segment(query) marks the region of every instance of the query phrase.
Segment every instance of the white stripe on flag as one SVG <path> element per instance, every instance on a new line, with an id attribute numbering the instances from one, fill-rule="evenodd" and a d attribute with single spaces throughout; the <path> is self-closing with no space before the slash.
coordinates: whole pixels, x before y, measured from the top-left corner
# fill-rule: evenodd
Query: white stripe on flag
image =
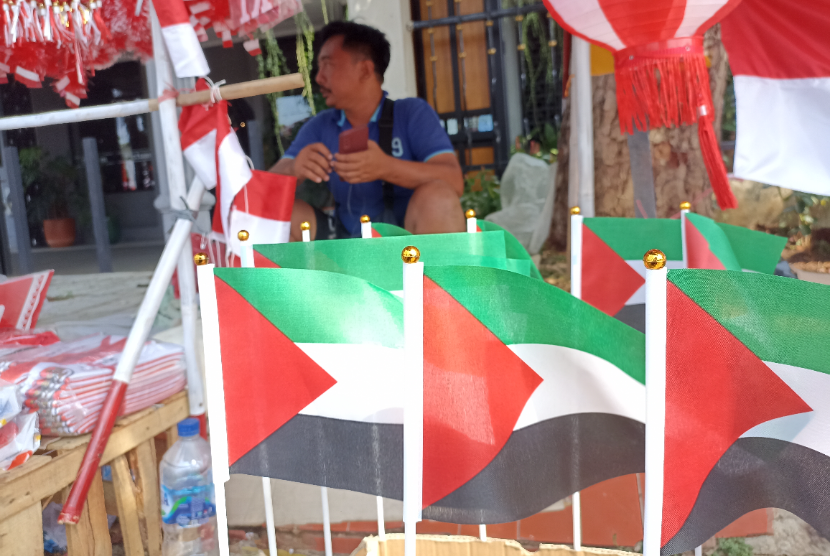
<path id="1" fill-rule="evenodd" d="M 737 177 L 792 189 L 822 195 L 830 195 L 830 157 L 828 153 L 828 135 L 830 131 L 830 78 L 776 79 L 736 74 L 734 81 L 737 110 L 737 132 L 734 172 Z"/>
<path id="2" fill-rule="evenodd" d="M 625 305 L 636 305 L 645 303 L 645 283 L 626 301 Z M 647 271 L 641 258 L 634 260 L 627 260 L 625 261 L 628 265 L 645 279 Z M 668 260 L 666 266 L 669 270 L 686 268 L 682 260 Z"/>
<path id="3" fill-rule="evenodd" d="M 177 78 L 192 77 L 199 77 L 207 75 L 210 71 L 200 44 L 193 28 L 189 22 L 166 26 L 161 29 L 165 44 L 174 67 Z"/>
<path id="4" fill-rule="evenodd" d="M 229 225 L 230 208 L 235 197 L 253 177 L 251 170 L 248 164 L 246 156 L 235 134 L 231 131 L 223 138 L 217 153 L 218 160 L 219 182 L 221 186 L 219 205 L 223 228 Z"/>
<path id="5" fill-rule="evenodd" d="M 508 347 L 543 379 L 526 404 L 514 428 L 518 430 L 543 421 L 566 415 L 581 413 L 602 413 L 618 415 L 645 423 L 645 386 L 608 361 L 594 355 L 569 347 L 543 344 L 515 344 Z"/>
<path id="6" fill-rule="evenodd" d="M 184 154 L 188 162 L 204 185 L 206 189 L 213 189 L 216 185 L 217 181 L 216 174 L 216 156 L 215 143 L 217 131 L 214 127 L 210 132 L 190 145 L 184 150 Z"/>
<path id="7" fill-rule="evenodd" d="M 233 253 L 241 257 L 242 245 L 236 234 L 241 230 L 245 230 L 249 232 L 251 240 L 257 244 L 271 244 L 288 242 L 290 231 L 290 221 L 281 221 L 264 218 L 237 210 L 232 210 L 230 220 L 229 231 L 231 248 Z"/>

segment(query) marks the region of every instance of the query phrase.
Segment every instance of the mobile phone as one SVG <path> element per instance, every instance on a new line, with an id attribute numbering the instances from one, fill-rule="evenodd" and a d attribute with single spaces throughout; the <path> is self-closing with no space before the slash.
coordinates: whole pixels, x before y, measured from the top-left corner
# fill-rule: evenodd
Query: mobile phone
<path id="1" fill-rule="evenodd" d="M 365 151 L 368 147 L 369 131 L 368 126 L 364 125 L 341 132 L 339 136 L 339 153 L 343 154 L 347 154 Z"/>

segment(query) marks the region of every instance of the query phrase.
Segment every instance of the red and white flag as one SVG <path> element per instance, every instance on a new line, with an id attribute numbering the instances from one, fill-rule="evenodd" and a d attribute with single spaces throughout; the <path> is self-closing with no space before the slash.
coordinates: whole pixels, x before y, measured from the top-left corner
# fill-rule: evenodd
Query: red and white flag
<path id="1" fill-rule="evenodd" d="M 0 284 L 0 328 L 11 328 L 23 330 L 29 330 L 35 326 L 46 297 L 47 292 L 54 270 L 48 270 L 6 280 Z"/>
<path id="2" fill-rule="evenodd" d="M 830 44 L 827 40 L 827 33 L 830 28 L 830 0 L 744 0 L 737 8 L 721 22 L 722 38 L 733 74 L 737 109 L 737 135 L 734 168 L 735 176 L 764 183 L 822 195 L 830 195 L 830 159 L 827 148 L 830 131 Z"/>
<path id="3" fill-rule="evenodd" d="M 190 21 L 190 15 L 184 4 L 183 0 L 165 0 L 160 2 L 154 2 L 154 7 L 159 20 L 164 41 L 176 74 L 177 78 L 206 76 L 210 70 L 206 60 L 196 33 Z"/>
<path id="4" fill-rule="evenodd" d="M 229 229 L 230 247 L 232 252 L 237 255 L 241 255 L 241 245 L 236 234 L 242 229 L 250 233 L 250 240 L 258 244 L 286 243 L 289 239 L 291 216 L 296 186 L 296 177 L 254 170 L 252 178 L 234 199 L 230 215 Z"/>

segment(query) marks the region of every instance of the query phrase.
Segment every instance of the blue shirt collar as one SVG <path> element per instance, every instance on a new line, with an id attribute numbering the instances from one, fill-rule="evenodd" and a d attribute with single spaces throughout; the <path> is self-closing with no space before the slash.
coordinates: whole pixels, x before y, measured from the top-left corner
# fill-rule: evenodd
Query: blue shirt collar
<path id="1" fill-rule="evenodd" d="M 383 91 L 383 95 L 381 100 L 373 114 L 370 120 L 371 124 L 377 121 L 384 99 L 388 96 L 388 92 Z M 337 123 L 338 127 L 343 127 L 346 121 L 346 116 L 344 110 L 339 110 L 340 115 L 339 119 Z"/>

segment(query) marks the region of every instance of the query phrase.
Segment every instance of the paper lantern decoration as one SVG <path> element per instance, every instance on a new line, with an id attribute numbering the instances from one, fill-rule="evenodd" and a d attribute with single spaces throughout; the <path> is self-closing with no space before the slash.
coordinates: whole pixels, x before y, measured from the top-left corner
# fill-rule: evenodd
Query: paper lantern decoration
<path id="1" fill-rule="evenodd" d="M 644 132 L 653 127 L 670 127 L 697 123 L 702 153 L 709 178 L 721 209 L 737 207 L 737 201 L 732 193 L 712 124 L 714 113 L 703 47 L 703 33 L 737 6 L 740 0 L 544 0 L 549 12 L 567 31 L 614 52 L 618 107 L 621 130 L 629 134 L 636 128 Z"/>

